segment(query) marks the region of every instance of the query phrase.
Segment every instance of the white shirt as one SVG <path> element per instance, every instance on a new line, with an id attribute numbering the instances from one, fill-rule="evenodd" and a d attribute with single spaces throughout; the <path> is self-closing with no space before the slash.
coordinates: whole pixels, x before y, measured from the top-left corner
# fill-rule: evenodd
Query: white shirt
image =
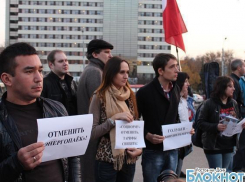
<path id="1" fill-rule="evenodd" d="M 181 96 L 180 101 L 178 107 L 178 111 L 180 122 L 189 122 L 189 115 L 188 110 L 187 99 L 186 99 L 182 97 Z"/>

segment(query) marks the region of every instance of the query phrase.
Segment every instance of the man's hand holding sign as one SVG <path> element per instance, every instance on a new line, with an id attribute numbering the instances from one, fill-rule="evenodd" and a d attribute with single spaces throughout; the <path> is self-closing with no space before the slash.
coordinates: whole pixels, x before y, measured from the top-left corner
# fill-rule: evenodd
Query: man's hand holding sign
<path id="1" fill-rule="evenodd" d="M 163 125 L 162 127 L 162 131 L 165 138 L 163 144 L 164 142 L 164 151 L 165 151 L 182 147 L 191 144 L 191 134 L 194 134 L 194 130 L 192 127 L 192 123 L 190 122 L 183 122 L 183 123 L 167 125 Z"/>
<path id="2" fill-rule="evenodd" d="M 82 115 L 62 117 L 41 119 L 38 119 L 38 141 L 44 142 L 45 149 L 43 152 L 42 162 L 56 159 L 69 157 L 83 155 L 87 148 L 91 133 L 93 118 L 92 113 L 87 115 Z M 32 158 L 38 160 L 41 158 L 41 154 Z M 69 120 L 69 122 L 66 121 Z"/>
<path id="3" fill-rule="evenodd" d="M 29 170 L 33 169 L 41 163 L 43 154 L 44 147 L 44 143 L 42 142 L 36 142 L 38 143 L 34 143 L 20 149 L 17 154 L 19 160 L 24 167 L 25 170 Z"/>

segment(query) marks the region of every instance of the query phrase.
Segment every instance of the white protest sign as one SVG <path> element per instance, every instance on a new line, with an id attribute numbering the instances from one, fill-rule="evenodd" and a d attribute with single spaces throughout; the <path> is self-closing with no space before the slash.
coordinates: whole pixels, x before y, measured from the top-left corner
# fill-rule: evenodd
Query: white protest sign
<path id="1" fill-rule="evenodd" d="M 235 133 L 237 127 L 237 123 L 235 123 L 231 121 L 230 120 L 227 124 L 227 127 L 226 128 L 221 134 L 225 136 L 233 136 Z"/>
<path id="2" fill-rule="evenodd" d="M 38 137 L 37 141 L 45 143 L 45 149 L 43 153 L 42 162 L 63 158 L 75 156 L 82 155 L 84 154 L 87 148 L 91 133 L 93 120 L 93 114 L 88 114 L 86 115 L 69 116 L 61 117 L 49 118 L 41 119 L 37 119 L 38 127 Z"/>
<path id="3" fill-rule="evenodd" d="M 144 121 L 134 121 L 130 123 L 126 121 L 118 120 L 116 120 L 116 140 L 115 149 L 137 148 L 141 148 L 145 147 L 144 136 Z"/>
<path id="4" fill-rule="evenodd" d="M 182 123 L 166 125 L 162 125 L 162 129 L 163 135 L 165 138 L 163 141 L 164 151 L 175 149 L 185 146 L 192 144 L 191 143 L 191 136 L 190 132 L 192 128 L 192 122 L 184 122 Z"/>
<path id="5" fill-rule="evenodd" d="M 227 127 L 222 133 L 222 135 L 227 136 L 232 136 L 238 133 L 241 133 L 243 129 L 242 126 L 243 123 L 245 123 L 245 119 L 244 118 L 241 122 L 237 123 L 230 121 L 228 122 Z"/>

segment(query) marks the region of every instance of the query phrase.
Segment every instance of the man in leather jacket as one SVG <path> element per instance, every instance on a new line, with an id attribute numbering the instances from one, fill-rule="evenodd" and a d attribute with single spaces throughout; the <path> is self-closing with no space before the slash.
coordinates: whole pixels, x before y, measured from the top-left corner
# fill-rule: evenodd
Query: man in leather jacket
<path id="1" fill-rule="evenodd" d="M 81 182 L 80 169 L 80 163 L 79 158 L 75 157 L 64 159 L 60 159 L 41 163 L 44 147 L 44 142 L 37 142 L 37 132 L 38 134 L 37 121 L 38 118 L 48 118 L 53 117 L 66 116 L 67 114 L 66 110 L 62 104 L 58 102 L 40 97 L 43 84 L 42 65 L 35 49 L 26 43 L 16 43 L 6 48 L 0 55 L 0 77 L 7 89 L 2 98 L 0 104 L 0 182 L 62 182 L 66 181 L 73 182 Z"/>
<path id="2" fill-rule="evenodd" d="M 74 80 L 73 81 L 73 77 L 68 74 L 69 68 L 69 64 L 66 56 L 64 52 L 60 50 L 54 50 L 52 51 L 51 51 L 47 58 L 49 67 L 50 67 L 51 71 L 48 75 L 46 75 L 43 81 L 43 88 L 42 95 L 43 97 L 58 101 L 62 103 L 65 107 L 68 112 L 69 115 L 76 115 L 77 113 L 77 98 L 76 96 L 77 86 Z"/>

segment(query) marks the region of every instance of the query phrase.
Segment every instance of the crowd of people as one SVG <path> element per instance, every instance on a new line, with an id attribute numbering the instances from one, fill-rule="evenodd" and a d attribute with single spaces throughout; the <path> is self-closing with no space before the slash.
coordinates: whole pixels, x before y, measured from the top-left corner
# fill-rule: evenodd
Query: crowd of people
<path id="1" fill-rule="evenodd" d="M 22 42 L 11 45 L 4 49 L 0 55 L 0 77 L 7 90 L 1 98 L 0 113 L 0 181 L 9 182 L 62 182 L 66 181 L 73 182 L 133 182 L 137 159 L 141 156 L 144 182 L 152 182 L 174 180 L 185 175 L 181 170 L 184 158 L 193 151 L 192 145 L 176 149 L 164 151 L 164 137 L 162 133 L 162 125 L 167 125 L 179 123 L 198 121 L 199 129 L 203 131 L 202 136 L 203 149 L 210 168 L 222 167 L 229 171 L 242 171 L 244 167 L 245 144 L 243 134 L 227 137 L 220 134 L 226 129 L 227 125 L 221 122 L 224 115 L 230 115 L 240 119 L 244 117 L 243 107 L 244 107 L 243 93 L 245 93 L 244 85 L 244 78 L 239 78 L 245 75 L 245 63 L 241 60 L 234 60 L 231 65 L 232 73 L 231 77 L 223 76 L 217 77 L 211 97 L 202 104 L 199 117 L 195 119 L 195 111 L 189 81 L 189 74 L 179 71 L 178 63 L 176 57 L 171 54 L 161 53 L 156 56 L 152 63 L 155 74 L 155 78 L 139 90 L 136 94 L 132 91 L 128 82 L 129 70 L 129 63 L 119 57 L 113 57 L 111 51 L 114 46 L 103 40 L 94 39 L 88 44 L 87 51 L 88 64 L 81 75 L 78 85 L 74 82 L 72 77 L 69 73 L 69 62 L 63 50 L 52 50 L 47 57 L 48 65 L 51 70 L 49 74 L 42 76 L 43 67 L 34 47 Z M 89 144 L 85 154 L 81 156 L 59 159 L 47 162 L 41 162 L 45 143 L 37 142 L 37 119 L 75 115 L 79 114 L 93 114 L 93 124 Z M 131 122 L 141 118 L 144 122 L 144 136 L 146 147 L 142 148 L 115 149 L 115 131 L 116 119 Z M 195 134 L 195 129 L 191 129 L 190 134 Z"/>

